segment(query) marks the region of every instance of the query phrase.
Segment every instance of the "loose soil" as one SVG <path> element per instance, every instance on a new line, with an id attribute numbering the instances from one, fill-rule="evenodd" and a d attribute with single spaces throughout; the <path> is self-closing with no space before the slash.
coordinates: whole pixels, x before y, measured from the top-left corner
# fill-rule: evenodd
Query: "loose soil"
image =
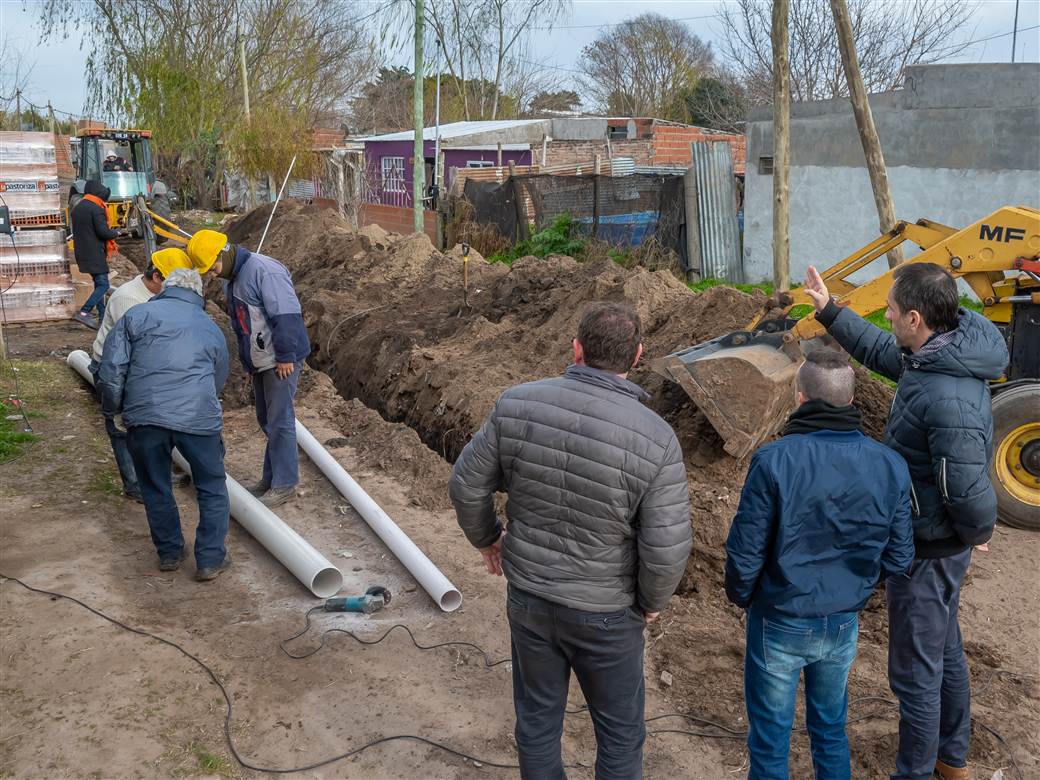
<path id="1" fill-rule="evenodd" d="M 411 626 L 423 643 L 460 639 L 480 644 L 495 660 L 509 653 L 501 580 L 486 575 L 459 531 L 444 492 L 451 463 L 508 385 L 560 373 L 583 305 L 594 300 L 628 301 L 643 319 L 648 360 L 746 325 L 767 300 L 721 287 L 696 295 L 670 275 L 560 257 L 520 259 L 511 269 L 470 255 L 466 291 L 460 252 L 437 253 L 424 236 L 399 237 L 371 227 L 353 233 L 333 212 L 286 201 L 280 205 L 263 248 L 292 269 L 315 351 L 300 387 L 297 415 L 462 590 L 466 605 L 457 613 L 442 615 L 304 457 L 300 495 L 281 514 L 344 572 L 347 594 L 381 582 L 395 593 L 389 609 L 372 616 L 317 616 L 322 625 L 351 627 L 371 638 L 397 621 Z M 340 635 L 311 660 L 293 662 L 278 653 L 277 640 L 295 632 L 313 599 L 237 525 L 232 524 L 233 569 L 213 586 L 193 583 L 190 562 L 177 575 L 158 575 L 141 508 L 103 489 L 118 482 L 92 398 L 58 359 L 93 336 L 66 325 L 12 327 L 11 351 L 43 360 L 21 376 L 46 416 L 36 424 L 43 437 L 18 461 L 0 465 L 3 495 L 0 570 L 43 587 L 69 592 L 131 623 L 186 643 L 227 677 L 236 707 L 235 733 L 242 752 L 259 764 L 304 764 L 381 735 L 419 733 L 485 758 L 513 760 L 509 666 L 487 670 L 472 650 L 417 651 L 396 632 L 383 646 L 361 648 Z M 206 677 L 168 648 L 118 631 L 68 603 L 52 603 L 4 582 L 0 771 L 17 777 L 58 776 L 252 775 L 235 764 L 221 741 L 222 706 Z M 727 603 L 722 591 L 723 546 L 748 463 L 725 455 L 719 436 L 682 390 L 643 367 L 631 375 L 652 394 L 651 405 L 675 427 L 684 450 L 691 492 L 695 548 L 678 594 L 648 633 L 648 716 L 680 711 L 742 730 L 743 613 Z M 960 607 L 974 685 L 975 723 L 972 758 L 984 778 L 1000 767 L 1013 778 L 1009 751 L 986 727 L 1003 736 L 1027 778 L 1040 776 L 1037 727 L 1040 583 L 1036 564 L 1039 536 L 999 527 L 989 553 L 977 554 Z M 854 777 L 887 777 L 895 749 L 896 715 L 887 701 L 885 609 L 879 593 L 863 613 L 859 654 L 850 682 Z M 507 772 L 473 765 L 418 744 L 391 743 L 313 773 L 325 777 L 466 777 Z M 743 742 L 662 734 L 647 739 L 647 777 L 734 777 L 747 762 Z M 245 483 L 256 477 L 263 446 L 243 382 L 224 393 L 229 472 Z M 881 435 L 892 392 L 860 370 L 857 391 L 870 434 Z M 571 776 L 589 777 L 594 745 L 587 717 L 567 718 L 564 758 L 583 763 Z M 254 247 L 268 217 L 267 207 L 252 212 L 231 229 L 232 239 Z M 792 777 L 812 776 L 807 737 L 792 738 Z M 674 719 L 652 722 L 650 729 L 706 730 L 704 724 Z M 194 526 L 191 489 L 178 492 L 188 529 Z M 316 645 L 314 631 L 293 649 Z M 207 308 L 227 332 L 218 308 Z"/>

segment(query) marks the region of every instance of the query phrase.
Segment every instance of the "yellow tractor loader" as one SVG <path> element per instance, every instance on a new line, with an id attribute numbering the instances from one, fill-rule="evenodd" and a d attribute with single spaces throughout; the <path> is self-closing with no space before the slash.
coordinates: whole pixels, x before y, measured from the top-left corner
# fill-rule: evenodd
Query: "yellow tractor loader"
<path id="1" fill-rule="evenodd" d="M 927 220 L 898 223 L 892 230 L 820 273 L 837 302 L 865 316 L 884 309 L 893 278 L 891 269 L 863 285 L 850 281 L 850 277 L 907 240 L 922 250 L 906 263 L 932 262 L 941 266 L 970 286 L 983 305 L 983 314 L 1003 332 L 1008 341 L 1010 360 L 1004 378 L 992 384 L 995 452 L 990 474 L 998 499 L 998 515 L 1003 522 L 1016 527 L 1040 530 L 1040 260 L 1040 210 L 1024 206 L 1004 208 L 961 230 Z M 825 336 L 825 330 L 816 320 L 810 297 L 801 287 L 783 295 L 744 329 L 676 352 L 651 362 L 653 370 L 680 384 L 724 439 L 726 452 L 743 458 L 778 431 L 794 406 L 793 378 L 803 358 L 802 342 Z M 797 312 L 808 306 L 811 313 L 797 319 Z"/>

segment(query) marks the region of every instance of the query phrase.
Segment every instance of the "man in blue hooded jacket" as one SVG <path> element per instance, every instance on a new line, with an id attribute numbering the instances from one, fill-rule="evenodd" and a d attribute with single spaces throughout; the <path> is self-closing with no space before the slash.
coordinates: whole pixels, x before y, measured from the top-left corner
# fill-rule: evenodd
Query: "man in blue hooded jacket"
<path id="1" fill-rule="evenodd" d="M 1000 378 L 1009 361 L 1006 343 L 995 326 L 980 314 L 960 307 L 956 280 L 937 264 L 910 262 L 896 269 L 888 297 L 886 318 L 892 325 L 892 334 L 878 328 L 847 308 L 837 307 L 816 268 L 809 267 L 805 290 L 813 298 L 818 320 L 857 361 L 898 383 L 885 434 L 885 443 L 905 459 L 911 473 L 915 559 L 907 575 L 886 580 L 889 621 L 889 674 L 891 687 L 900 702 L 899 746 L 893 780 L 927 780 L 934 772 L 945 780 L 969 780 L 967 761 L 971 728 L 969 674 L 957 615 L 961 587 L 974 546 L 986 545 L 992 534 L 998 508 L 987 470 L 992 452 L 992 411 L 988 382 Z"/>
<path id="2" fill-rule="evenodd" d="M 790 417 L 782 438 L 762 447 L 754 454 L 728 540 L 725 579 L 727 596 L 738 606 L 748 608 L 745 665 L 745 695 L 749 728 L 749 780 L 787 780 L 788 754 L 798 680 L 804 671 L 806 716 L 816 777 L 837 780 L 850 779 L 850 753 L 845 731 L 848 675 L 857 650 L 858 616 L 881 577 L 902 576 L 912 563 L 914 553 L 910 515 L 910 477 L 905 463 L 896 453 L 861 433 L 861 412 L 852 404 L 856 378 L 845 354 L 829 349 L 820 349 L 808 355 L 797 375 L 798 408 Z"/>
<path id="3" fill-rule="evenodd" d="M 172 490 L 171 461 L 174 446 L 189 463 L 199 506 L 199 522 L 195 537 L 196 580 L 211 581 L 230 565 L 225 543 L 229 520 L 229 504 L 223 460 L 222 411 L 218 396 L 228 376 L 228 350 L 222 332 L 205 313 L 201 278 L 194 269 L 176 268 L 165 279 L 161 293 L 148 302 L 133 307 L 122 316 L 106 338 L 96 381 L 105 417 L 121 413 L 161 571 L 177 570 L 184 556 L 184 543 L 177 504 Z"/>
<path id="4" fill-rule="evenodd" d="M 302 363 L 310 353 L 310 345 L 299 302 L 288 269 L 276 260 L 231 243 L 224 234 L 210 230 L 199 230 L 189 242 L 186 250 L 201 274 L 218 276 L 225 281 L 228 312 L 237 337 L 240 358 L 252 381 L 258 422 L 268 439 L 261 478 L 250 491 L 269 507 L 280 505 L 294 496 L 299 477 L 294 401 Z"/>

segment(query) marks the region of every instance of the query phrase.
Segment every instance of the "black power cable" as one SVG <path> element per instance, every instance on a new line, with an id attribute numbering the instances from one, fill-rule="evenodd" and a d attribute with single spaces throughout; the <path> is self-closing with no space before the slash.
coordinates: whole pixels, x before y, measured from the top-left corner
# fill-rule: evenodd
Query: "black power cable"
<path id="1" fill-rule="evenodd" d="M 396 741 L 412 741 L 428 745 L 465 760 L 495 768 L 518 769 L 520 764 L 498 762 L 476 757 L 422 736 L 410 734 L 391 735 L 373 740 L 348 751 L 314 763 L 292 768 L 277 768 L 257 766 L 246 761 L 238 752 L 231 731 L 233 708 L 231 696 L 223 683 L 210 666 L 177 643 L 147 631 L 132 627 L 69 595 L 34 587 L 15 577 L 0 573 L 0 580 L 11 580 L 29 591 L 50 596 L 52 600 L 63 599 L 72 602 L 103 619 L 129 632 L 155 640 L 172 648 L 191 660 L 207 674 L 220 691 L 226 703 L 224 734 L 230 752 L 237 762 L 246 769 L 275 774 L 288 774 L 313 770 L 357 755 L 375 746 Z M 409 628 L 402 624 L 394 624 L 375 640 L 366 640 L 345 629 L 329 629 L 323 632 L 317 647 L 303 654 L 293 654 L 286 649 L 286 644 L 304 635 L 311 628 L 311 615 L 323 607 L 310 608 L 305 615 L 305 626 L 300 632 L 278 643 L 280 648 L 288 658 L 299 659 L 311 657 L 324 647 L 327 635 L 335 633 L 345 634 L 362 645 L 375 645 L 384 641 L 396 628 L 404 629 L 416 648 L 423 651 L 452 646 L 473 648 L 483 656 L 486 668 L 492 668 L 511 661 L 510 657 L 493 662 L 487 652 L 475 644 L 463 641 L 452 641 L 426 646 L 419 643 Z M 717 729 L 717 733 L 676 729 L 658 729 L 647 732 L 649 736 L 664 734 L 672 734 L 717 739 L 745 740 L 748 732 L 729 727 L 714 721 L 683 713 L 670 713 L 646 718 L 647 723 L 670 718 L 680 718 Z M 884 715 L 898 704 L 884 697 L 867 696 L 849 701 L 850 707 L 862 702 L 872 701 L 888 705 L 889 709 L 862 714 L 846 722 L 851 723 Z M 1002 735 L 994 729 L 975 718 L 975 723 L 996 738 L 1008 752 L 1017 774 L 1024 780 L 1024 775 L 1011 748 Z M 587 705 L 573 710 L 565 710 L 568 715 L 588 712 Z M 566 768 L 576 768 L 581 765 L 566 765 Z"/>

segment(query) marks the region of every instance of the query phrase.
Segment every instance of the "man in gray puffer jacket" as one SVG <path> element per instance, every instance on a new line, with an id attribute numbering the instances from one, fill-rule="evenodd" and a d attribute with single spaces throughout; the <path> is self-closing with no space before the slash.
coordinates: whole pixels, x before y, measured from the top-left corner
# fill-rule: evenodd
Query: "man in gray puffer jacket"
<path id="1" fill-rule="evenodd" d="M 957 617 L 960 590 L 974 547 L 989 542 L 996 520 L 996 497 L 987 472 L 992 452 L 992 410 L 988 381 L 1001 377 L 1010 357 L 998 329 L 980 314 L 960 308 L 956 282 L 944 268 L 932 263 L 908 263 L 895 270 L 886 316 L 893 328 L 890 334 L 833 302 L 817 269 L 810 267 L 805 289 L 817 308 L 817 319 L 852 356 L 869 368 L 899 382 L 885 432 L 885 443 L 905 458 L 912 478 L 911 498 L 916 554 L 908 574 L 886 580 L 889 626 L 889 682 L 900 703 L 899 747 L 893 780 L 925 780 L 935 771 L 943 780 L 968 780 L 967 758 L 970 734 L 970 690 L 967 664 Z"/>
<path id="2" fill-rule="evenodd" d="M 631 307 L 597 303 L 584 312 L 574 344 L 574 363 L 559 377 L 519 385 L 504 392 L 483 427 L 466 447 L 454 467 L 449 489 L 459 522 L 469 541 L 482 552 L 488 572 L 507 575 L 517 742 L 522 777 L 549 780 L 565 777 L 559 748 L 570 674 L 573 670 L 586 698 L 597 736 L 596 778 L 640 778 L 644 737 L 643 628 L 666 606 L 682 575 L 693 543 L 688 488 L 680 446 L 669 424 L 641 403 L 647 393 L 625 378 L 642 353 L 640 320 Z M 497 489 L 508 492 L 506 531 L 495 514 L 494 496 Z"/>

